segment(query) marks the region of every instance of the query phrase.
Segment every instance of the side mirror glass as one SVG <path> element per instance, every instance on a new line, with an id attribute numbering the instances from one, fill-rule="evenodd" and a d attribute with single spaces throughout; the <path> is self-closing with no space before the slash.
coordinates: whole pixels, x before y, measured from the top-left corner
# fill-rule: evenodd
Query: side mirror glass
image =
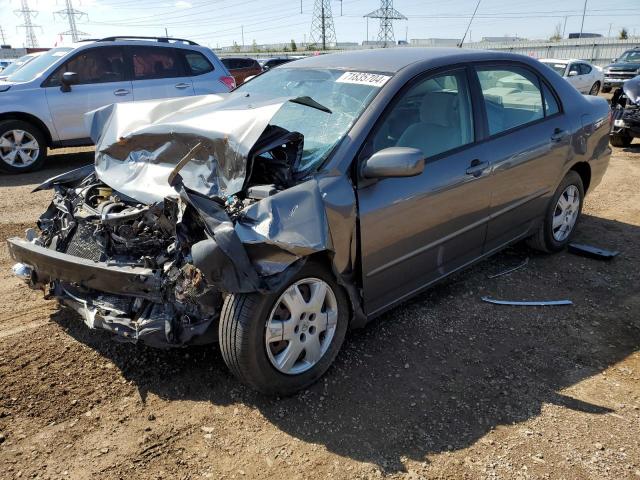
<path id="1" fill-rule="evenodd" d="M 568 74 L 569 77 L 577 76 L 578 74 L 578 72 L 574 70 L 572 72 L 571 70 Z"/>
<path id="2" fill-rule="evenodd" d="M 424 168 L 424 160 L 425 156 L 421 150 L 416 148 L 402 147 L 390 147 L 377 152 L 364 162 L 361 173 L 364 178 L 370 179 L 417 176 L 423 172 Z"/>
<path id="3" fill-rule="evenodd" d="M 79 80 L 78 74 L 74 72 L 66 72 L 62 75 L 61 82 L 61 90 L 64 92 L 69 92 L 71 89 L 71 85 L 77 85 Z"/>

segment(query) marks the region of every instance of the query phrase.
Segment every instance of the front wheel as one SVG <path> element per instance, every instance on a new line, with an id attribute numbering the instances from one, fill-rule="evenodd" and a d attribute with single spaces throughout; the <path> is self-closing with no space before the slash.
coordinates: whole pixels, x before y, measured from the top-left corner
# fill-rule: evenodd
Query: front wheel
<path id="1" fill-rule="evenodd" d="M 346 296 L 331 274 L 319 264 L 310 262 L 277 293 L 269 294 L 232 294 L 227 296 L 222 309 L 219 328 L 220 349 L 225 362 L 233 374 L 244 383 L 266 394 L 287 396 L 310 385 L 322 376 L 333 362 L 344 340 L 349 318 L 349 310 Z"/>
<path id="2" fill-rule="evenodd" d="M 596 81 L 592 86 L 589 92 L 589 95 L 596 96 L 598 95 L 600 88 L 600 82 L 598 81 Z"/>
<path id="3" fill-rule="evenodd" d="M 0 169 L 8 173 L 19 173 L 33 171 L 41 168 L 45 160 L 47 151 L 47 146 L 44 136 L 41 131 L 30 123 L 19 120 L 6 120 L 0 122 Z"/>
<path id="4" fill-rule="evenodd" d="M 528 245 L 534 249 L 546 252 L 556 252 L 562 250 L 569 242 L 582 211 L 584 195 L 584 187 L 580 175 L 574 171 L 569 171 L 560 184 L 550 202 L 541 225 L 536 233 L 527 240 Z"/>
<path id="5" fill-rule="evenodd" d="M 633 139 L 634 138 L 627 134 L 620 134 L 616 135 L 610 135 L 610 141 L 611 145 L 615 147 L 625 148 L 631 145 Z"/>

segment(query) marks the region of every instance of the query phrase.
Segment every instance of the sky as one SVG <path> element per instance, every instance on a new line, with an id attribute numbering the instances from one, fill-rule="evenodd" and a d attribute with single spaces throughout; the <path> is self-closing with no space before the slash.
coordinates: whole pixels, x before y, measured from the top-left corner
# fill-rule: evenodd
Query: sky
<path id="1" fill-rule="evenodd" d="M 299 43 L 309 40 L 314 0 L 170 0 L 72 0 L 74 8 L 87 14 L 76 19 L 78 29 L 94 39 L 113 35 L 133 35 L 164 36 L 166 28 L 170 36 L 191 39 L 203 45 L 214 47 L 240 44 L 289 42 L 292 38 Z M 471 41 L 476 41 L 485 36 L 517 36 L 533 39 L 550 38 L 558 24 L 568 33 L 580 31 L 584 0 L 482 0 L 477 15 L 470 28 Z M 394 22 L 395 39 L 428 38 L 462 38 L 477 0 L 394 0 L 394 7 L 409 19 Z M 640 35 L 640 0 L 618 0 L 614 3 L 588 0 L 583 31 L 607 35 L 610 30 L 615 35 L 624 27 L 632 34 Z M 380 0 L 332 0 L 331 4 L 337 40 L 341 42 L 361 42 L 367 38 L 367 22 L 362 16 L 380 7 Z M 50 47 L 60 40 L 60 33 L 69 30 L 67 20 L 54 13 L 64 8 L 65 0 L 28 0 L 29 8 L 38 12 L 31 22 L 38 26 L 35 32 L 40 46 Z M 6 42 L 17 48 L 25 45 L 23 19 L 13 12 L 21 8 L 21 0 L 0 0 L 0 23 Z M 369 40 L 376 40 L 379 28 L 379 21 L 371 18 L 368 22 Z M 65 43 L 70 43 L 70 37 L 62 37 Z"/>

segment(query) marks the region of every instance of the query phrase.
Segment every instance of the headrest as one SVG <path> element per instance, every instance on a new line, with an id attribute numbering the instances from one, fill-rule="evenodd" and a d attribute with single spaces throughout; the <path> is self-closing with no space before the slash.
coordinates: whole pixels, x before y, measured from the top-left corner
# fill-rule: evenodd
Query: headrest
<path id="1" fill-rule="evenodd" d="M 457 95 L 440 91 L 441 92 L 431 92 L 425 93 L 420 109 L 420 118 L 422 122 L 434 124 L 446 127 L 453 125 L 453 120 L 455 117 L 455 108 Z"/>

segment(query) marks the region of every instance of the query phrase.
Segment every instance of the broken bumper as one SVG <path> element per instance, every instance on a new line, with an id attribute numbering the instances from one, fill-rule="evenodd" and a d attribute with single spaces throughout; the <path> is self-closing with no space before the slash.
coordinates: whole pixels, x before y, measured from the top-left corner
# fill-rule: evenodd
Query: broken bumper
<path id="1" fill-rule="evenodd" d="M 11 257 L 15 260 L 30 267 L 32 271 L 32 282 L 38 284 L 45 284 L 55 280 L 77 284 L 83 287 L 109 293 L 134 296 L 157 302 L 161 301 L 161 279 L 157 272 L 151 269 L 136 267 L 110 265 L 104 262 L 97 262 L 59 252 L 37 245 L 26 240 L 14 237 L 7 240 Z"/>

